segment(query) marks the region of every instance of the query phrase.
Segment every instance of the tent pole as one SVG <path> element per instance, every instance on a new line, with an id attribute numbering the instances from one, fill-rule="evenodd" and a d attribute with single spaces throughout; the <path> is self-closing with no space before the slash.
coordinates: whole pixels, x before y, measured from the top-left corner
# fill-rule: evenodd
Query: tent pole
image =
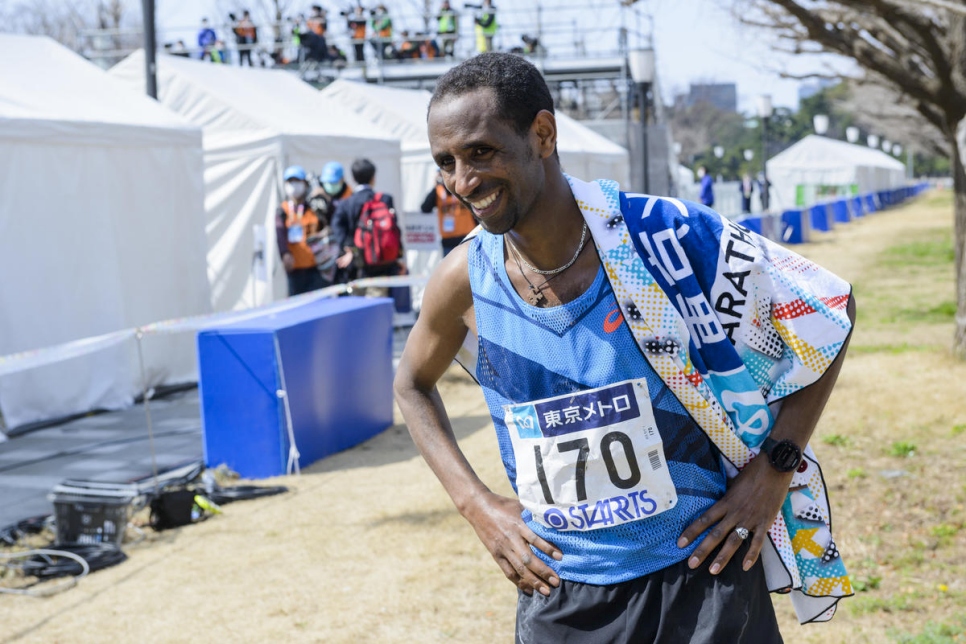
<path id="1" fill-rule="evenodd" d="M 146 93 L 152 98 L 157 99 L 156 56 L 155 4 L 155 0 L 142 0 L 142 18 L 144 26 L 144 44 L 146 75 Z"/>

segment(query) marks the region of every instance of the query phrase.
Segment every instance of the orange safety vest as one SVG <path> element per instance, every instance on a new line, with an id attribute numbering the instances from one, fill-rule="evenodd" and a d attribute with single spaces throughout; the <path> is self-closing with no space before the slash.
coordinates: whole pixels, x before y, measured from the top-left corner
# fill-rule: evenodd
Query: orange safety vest
<path id="1" fill-rule="evenodd" d="M 313 268 L 317 266 L 315 257 L 306 240 L 319 232 L 319 221 L 317 216 L 311 208 L 301 203 L 299 208 L 295 208 L 293 202 L 287 200 L 282 202 L 281 207 L 286 216 L 286 231 L 299 224 L 302 228 L 301 240 L 293 242 L 290 235 L 288 243 L 288 250 L 294 260 L 294 269 Z"/>
<path id="2" fill-rule="evenodd" d="M 237 34 L 242 37 L 248 38 L 253 40 L 256 36 L 256 30 L 254 24 L 249 20 L 244 20 L 244 19 L 238 23 L 237 30 Z"/>
<path id="3" fill-rule="evenodd" d="M 365 18 L 361 17 L 359 18 L 354 18 L 349 22 L 349 26 L 352 28 L 353 32 L 352 38 L 357 41 L 365 40 L 366 30 L 366 22 Z"/>
<path id="4" fill-rule="evenodd" d="M 455 196 L 447 191 L 443 185 L 436 185 L 436 203 L 440 229 L 442 238 L 446 239 L 462 237 L 466 235 L 477 226 L 470 210 Z"/>
<path id="5" fill-rule="evenodd" d="M 310 17 L 307 21 L 307 26 L 311 31 L 320 36 L 325 36 L 325 24 L 322 17 Z"/>

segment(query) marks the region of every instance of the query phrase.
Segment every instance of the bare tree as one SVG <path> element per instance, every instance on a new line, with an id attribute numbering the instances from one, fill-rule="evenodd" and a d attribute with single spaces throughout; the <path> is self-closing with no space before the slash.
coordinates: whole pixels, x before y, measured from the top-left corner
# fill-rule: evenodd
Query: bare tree
<path id="1" fill-rule="evenodd" d="M 777 35 L 779 48 L 792 53 L 830 52 L 852 59 L 868 72 L 908 100 L 910 105 L 940 133 L 951 162 L 955 195 L 954 258 L 957 306 L 953 351 L 958 358 L 966 360 L 966 218 L 966 142 L 959 139 L 966 115 L 966 0 L 734 0 L 735 14 L 743 23 L 769 28 Z"/>
<path id="2" fill-rule="evenodd" d="M 77 4 L 67 4 L 49 0 L 22 0 L 13 3 L 3 10 L 2 18 L 7 30 L 12 32 L 33 35 L 46 35 L 75 51 L 80 51 L 84 45 L 81 30 L 86 27 L 93 14 L 88 14 L 87 7 L 82 7 Z"/>
<path id="3" fill-rule="evenodd" d="M 675 139 L 681 146 L 680 158 L 686 160 L 709 151 L 716 143 L 720 142 L 723 133 L 730 131 L 739 131 L 743 129 L 743 118 L 740 114 L 724 111 L 705 101 L 700 101 L 690 106 L 686 104 L 683 96 L 679 96 L 670 110 L 669 123 Z"/>
<path id="4" fill-rule="evenodd" d="M 130 11 L 124 0 L 79 0 L 75 2 L 63 2 L 55 0 L 20 0 L 9 5 L 0 16 L 7 30 L 17 33 L 48 36 L 69 48 L 106 66 L 112 64 L 140 45 L 142 19 L 139 11 Z"/>
<path id="5" fill-rule="evenodd" d="M 848 81 L 849 91 L 844 99 L 836 103 L 836 108 L 852 116 L 855 124 L 869 131 L 888 133 L 888 138 L 895 142 L 901 142 L 907 150 L 924 155 L 944 156 L 948 154 L 947 145 L 942 132 L 918 112 L 907 97 L 886 84 L 881 80 L 876 80 L 870 75 L 866 79 Z"/>

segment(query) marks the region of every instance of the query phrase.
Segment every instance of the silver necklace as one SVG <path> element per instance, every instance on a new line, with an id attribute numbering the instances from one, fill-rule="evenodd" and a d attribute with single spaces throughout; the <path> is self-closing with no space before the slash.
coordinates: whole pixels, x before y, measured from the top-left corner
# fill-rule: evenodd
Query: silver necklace
<path id="1" fill-rule="evenodd" d="M 533 266 L 525 260 L 510 238 L 506 237 L 512 249 L 516 254 L 519 260 L 533 273 L 544 275 L 554 275 L 563 272 L 574 264 L 582 251 L 586 242 L 588 229 L 586 222 L 584 222 L 582 230 L 581 240 L 573 257 L 564 265 L 556 269 L 544 270 L 539 269 Z"/>
<path id="2" fill-rule="evenodd" d="M 512 244 L 508 246 L 511 256 L 513 257 L 521 275 L 527 283 L 529 287 L 529 292 L 526 297 L 529 303 L 534 306 L 539 306 L 541 301 L 547 298 L 543 291 L 551 281 L 562 273 L 558 273 L 545 279 L 540 286 L 536 286 L 529 279 L 522 268 L 520 255 Z"/>

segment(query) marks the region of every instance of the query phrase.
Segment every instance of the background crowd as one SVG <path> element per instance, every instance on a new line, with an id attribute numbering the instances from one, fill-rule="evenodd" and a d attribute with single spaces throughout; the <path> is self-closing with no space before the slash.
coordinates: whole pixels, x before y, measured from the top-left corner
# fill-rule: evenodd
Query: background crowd
<path id="1" fill-rule="evenodd" d="M 454 56 L 460 36 L 461 20 L 472 20 L 475 38 L 474 47 L 477 53 L 492 51 L 499 28 L 496 9 L 491 0 L 483 0 L 479 3 L 464 3 L 460 11 L 447 0 L 442 0 L 426 25 L 435 23 L 435 29 L 416 31 L 395 28 L 392 15 L 384 3 L 368 8 L 360 3 L 333 16 L 321 5 L 311 4 L 308 12 L 286 17 L 280 22 L 261 29 L 271 32 L 266 44 L 247 9 L 239 16 L 229 12 L 226 22 L 218 29 L 204 18 L 198 32 L 195 47 L 191 49 L 181 40 L 164 45 L 168 53 L 221 63 L 257 66 L 270 66 L 309 61 L 336 66 L 350 62 L 349 52 L 356 63 L 365 62 L 367 45 L 375 59 L 384 60 L 431 59 Z M 541 49 L 537 38 L 524 35 L 521 46 L 513 49 L 519 53 L 535 53 Z M 335 41 L 348 44 L 348 52 Z"/>

